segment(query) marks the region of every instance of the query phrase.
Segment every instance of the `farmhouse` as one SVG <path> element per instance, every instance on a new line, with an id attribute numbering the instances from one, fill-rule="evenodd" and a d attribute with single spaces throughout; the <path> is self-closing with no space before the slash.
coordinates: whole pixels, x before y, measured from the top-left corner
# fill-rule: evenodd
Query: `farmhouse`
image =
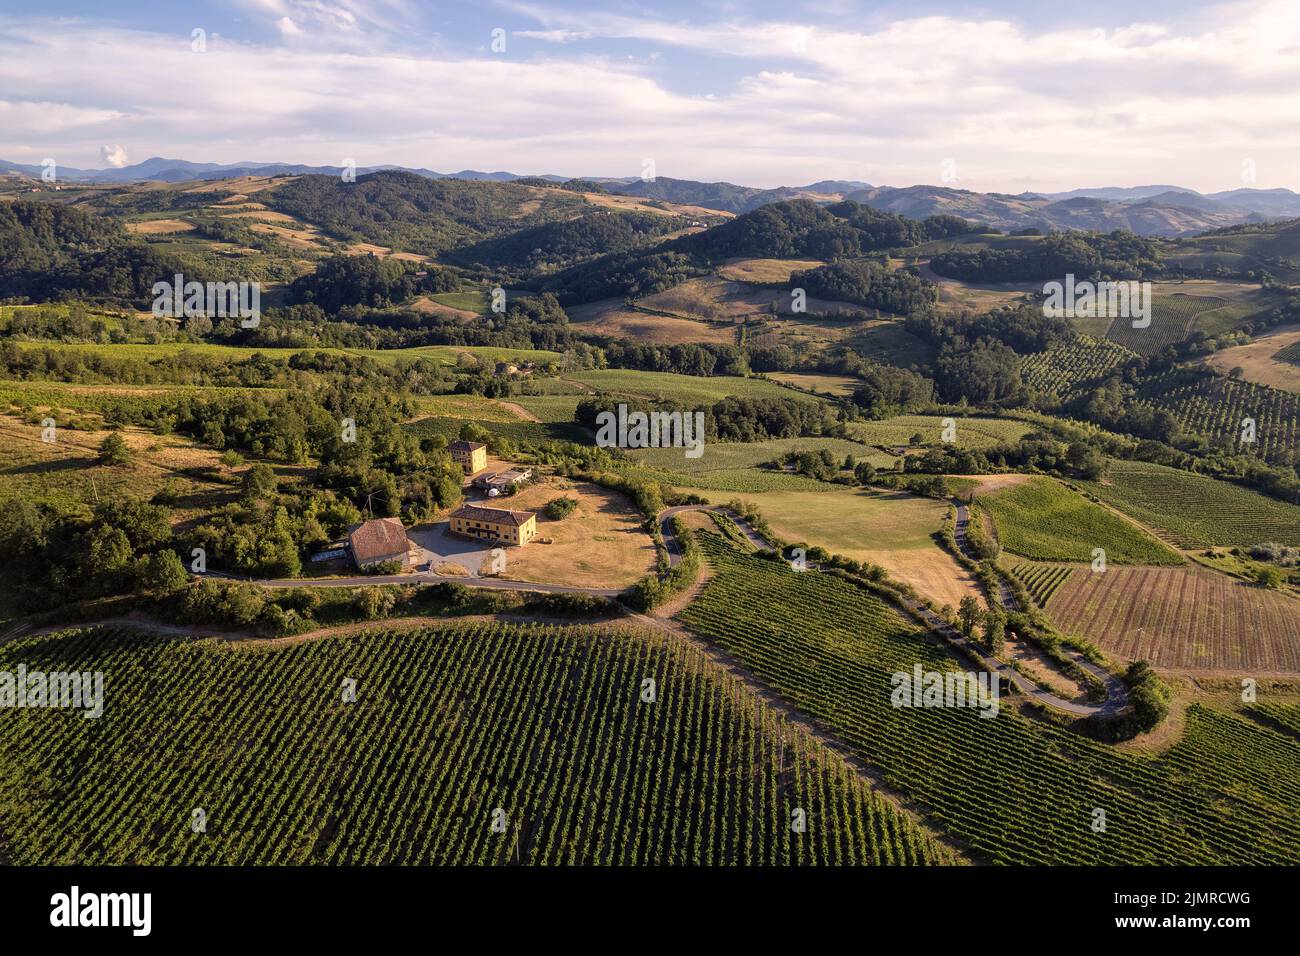
<path id="1" fill-rule="evenodd" d="M 536 514 L 532 512 L 493 508 L 466 504 L 451 514 L 451 529 L 452 533 L 480 539 L 492 540 L 514 545 L 524 545 L 537 535 Z"/>
<path id="2" fill-rule="evenodd" d="M 460 464 L 467 474 L 473 475 L 486 468 L 487 462 L 487 446 L 482 443 L 458 440 L 449 444 L 448 448 L 454 461 Z"/>
<path id="3" fill-rule="evenodd" d="M 360 570 L 386 562 L 400 562 L 404 568 L 410 563 L 410 553 L 412 548 L 401 520 L 397 518 L 371 519 L 349 529 L 348 543 L 354 563 Z"/>
<path id="4" fill-rule="evenodd" d="M 475 485 L 489 491 L 496 490 L 499 494 L 507 491 L 512 485 L 521 484 L 532 478 L 532 468 L 511 468 L 504 471 L 496 473 L 489 472 L 478 476 L 474 481 Z"/>

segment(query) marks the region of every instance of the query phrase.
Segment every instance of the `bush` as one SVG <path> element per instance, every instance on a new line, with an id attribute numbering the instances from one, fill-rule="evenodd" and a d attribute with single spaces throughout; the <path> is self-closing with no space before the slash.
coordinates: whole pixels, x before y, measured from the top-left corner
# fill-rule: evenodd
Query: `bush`
<path id="1" fill-rule="evenodd" d="M 544 513 L 552 520 L 561 520 L 569 515 L 576 509 L 578 504 L 577 500 L 566 496 L 553 499 L 544 506 Z"/>
<path id="2" fill-rule="evenodd" d="M 103 465 L 124 465 L 129 463 L 131 459 L 131 452 L 125 441 L 119 433 L 113 432 L 106 436 L 99 448 L 99 463 Z"/>
<path id="3" fill-rule="evenodd" d="M 387 616 L 392 611 L 396 601 L 396 597 L 390 589 L 379 587 L 364 587 L 359 589 L 353 594 L 352 605 L 353 610 L 364 619 L 373 620 Z"/>
<path id="4" fill-rule="evenodd" d="M 1259 567 L 1252 570 L 1251 576 L 1255 583 L 1262 587 L 1272 589 L 1282 589 L 1286 579 L 1282 569 L 1275 567 Z"/>

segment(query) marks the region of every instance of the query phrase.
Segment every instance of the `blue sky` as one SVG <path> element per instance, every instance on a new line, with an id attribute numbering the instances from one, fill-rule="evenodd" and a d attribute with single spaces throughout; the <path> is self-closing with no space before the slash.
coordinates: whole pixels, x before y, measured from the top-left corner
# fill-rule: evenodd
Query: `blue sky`
<path id="1" fill-rule="evenodd" d="M 893 185 L 944 181 L 959 187 L 1012 192 L 1160 182 L 1207 190 L 1300 185 L 1300 9 L 1294 2 L 1232 3 L 863 3 L 853 0 L 552 3 L 517 0 L 445 3 L 404 0 L 209 0 L 205 2 L 47 2 L 37 5 L 0 0 L 0 159 L 37 163 L 49 156 L 66 166 L 122 165 L 158 155 L 191 160 L 392 163 L 446 170 L 470 168 L 601 176 L 636 176 L 650 159 L 658 175 L 772 186 L 838 178 Z"/>

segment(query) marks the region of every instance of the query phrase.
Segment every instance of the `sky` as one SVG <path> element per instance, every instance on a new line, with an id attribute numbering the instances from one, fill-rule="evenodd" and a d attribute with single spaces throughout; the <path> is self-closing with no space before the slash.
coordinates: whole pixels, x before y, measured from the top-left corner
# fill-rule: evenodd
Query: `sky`
<path id="1" fill-rule="evenodd" d="M 592 3 L 495 0 L 455 3 L 394 0 L 46 0 L 39 4 L 0 0 L 0 160 L 88 168 L 128 165 L 156 155 L 194 161 L 382 165 L 605 177 L 652 175 L 768 187 L 840 178 L 896 187 L 922 183 L 1013 193 L 1115 185 L 1172 184 L 1207 191 L 1300 186 L 1300 3 L 1095 2 L 867 3 L 850 0 L 666 0 Z"/>

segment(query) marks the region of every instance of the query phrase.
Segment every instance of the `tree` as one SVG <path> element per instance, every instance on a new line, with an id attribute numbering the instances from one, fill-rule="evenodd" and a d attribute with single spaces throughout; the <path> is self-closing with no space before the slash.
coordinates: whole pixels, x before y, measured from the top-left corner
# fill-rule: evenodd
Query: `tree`
<path id="1" fill-rule="evenodd" d="M 999 656 L 1005 651 L 1006 641 L 1006 622 L 1005 615 L 998 611 L 991 610 L 985 615 L 984 636 L 984 642 L 988 651 L 995 656 Z"/>
<path id="2" fill-rule="evenodd" d="M 1078 477 L 1087 480 L 1097 480 L 1104 474 L 1106 465 L 1106 458 L 1099 450 L 1086 443 L 1077 441 L 1070 444 L 1067 449 L 1067 459 Z"/>
<path id="3" fill-rule="evenodd" d="M 220 463 L 229 470 L 234 470 L 244 463 L 244 456 L 234 449 L 230 449 L 222 453 L 219 459 Z"/>
<path id="4" fill-rule="evenodd" d="M 482 426 L 472 422 L 467 422 L 462 425 L 459 434 L 460 440 L 482 443 L 487 443 L 491 438 L 491 434 L 487 429 Z"/>
<path id="5" fill-rule="evenodd" d="M 104 582 L 114 578 L 117 573 L 127 569 L 131 560 L 132 552 L 129 540 L 123 531 L 118 528 L 100 525 L 89 532 L 84 539 L 80 565 L 85 579 L 97 579 Z"/>
<path id="6" fill-rule="evenodd" d="M 167 594 L 177 591 L 187 583 L 188 576 L 176 552 L 167 549 L 141 559 L 137 572 L 137 583 L 142 590 L 160 594 Z"/>
<path id="7" fill-rule="evenodd" d="M 974 597 L 967 595 L 961 599 L 958 609 L 958 621 L 961 632 L 967 638 L 971 638 L 975 629 L 984 619 L 984 611 Z"/>
<path id="8" fill-rule="evenodd" d="M 102 442 L 99 449 L 99 463 L 103 465 L 124 465 L 129 463 L 131 459 L 131 450 L 119 433 L 111 432 Z"/>
<path id="9" fill-rule="evenodd" d="M 252 466 L 243 476 L 241 494 L 241 498 L 245 503 L 272 498 L 277 493 L 278 481 L 273 469 L 265 463 L 259 463 Z"/>
<path id="10" fill-rule="evenodd" d="M 876 480 L 876 470 L 870 462 L 866 461 L 859 461 L 854 468 L 854 476 L 859 485 L 868 486 Z"/>

